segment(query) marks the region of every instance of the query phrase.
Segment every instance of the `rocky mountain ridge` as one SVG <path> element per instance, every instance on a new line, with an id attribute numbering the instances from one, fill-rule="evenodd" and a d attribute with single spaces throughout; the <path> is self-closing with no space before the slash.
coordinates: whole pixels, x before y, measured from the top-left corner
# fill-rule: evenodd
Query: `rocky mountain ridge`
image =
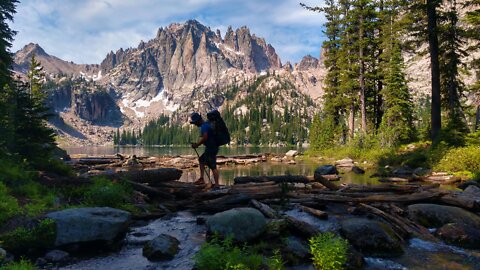
<path id="1" fill-rule="evenodd" d="M 321 95 L 321 80 L 325 72 L 318 68 L 318 60 L 308 56 L 295 71 L 291 65 L 283 66 L 274 48 L 263 39 L 251 34 L 247 26 L 235 30 L 229 27 L 223 38 L 219 30 L 214 31 L 194 20 L 190 20 L 182 24 L 174 23 L 165 28 L 160 28 L 154 38 L 146 42 L 142 41 L 136 48 L 120 49 L 115 52 L 111 51 L 99 65 L 77 65 L 49 55 L 38 44 L 29 44 L 16 53 L 14 70 L 20 73 L 26 73 L 31 56 L 35 54 L 50 79 L 57 84 L 52 89 L 51 99 L 52 105 L 65 123 L 78 131 L 82 136 L 71 138 L 67 135 L 77 133 L 57 131 L 66 136 L 68 142 L 76 144 L 105 144 L 112 138 L 98 138 L 99 129 L 108 132 L 120 127 L 139 129 L 150 120 L 156 118 L 161 114 L 169 115 L 177 112 L 177 121 L 185 121 L 191 111 L 204 111 L 209 102 L 220 108 L 225 101 L 225 91 L 230 85 L 252 82 L 259 76 L 273 74 L 289 80 L 296 88 L 295 90 L 316 98 Z M 70 80 L 70 84 L 61 83 Z"/>

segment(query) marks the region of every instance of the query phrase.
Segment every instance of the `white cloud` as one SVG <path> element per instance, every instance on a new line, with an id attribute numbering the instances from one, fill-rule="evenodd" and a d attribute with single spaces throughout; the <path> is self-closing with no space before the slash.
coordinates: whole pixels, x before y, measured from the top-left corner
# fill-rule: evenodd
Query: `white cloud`
<path id="1" fill-rule="evenodd" d="M 60 58 L 78 63 L 99 63 L 109 51 L 121 48 L 136 47 L 141 40 L 146 41 L 153 38 L 158 28 L 174 22 L 182 22 L 194 18 L 214 29 L 220 28 L 223 36 L 229 24 L 236 28 L 246 25 L 258 36 L 263 37 L 277 49 L 284 63 L 288 60 L 298 61 L 302 56 L 319 50 L 321 43 L 321 27 L 325 18 L 320 14 L 308 11 L 300 7 L 298 0 L 286 0 L 282 1 L 272 0 L 259 1 L 253 0 L 233 0 L 229 1 L 213 0 L 94 0 L 24 0 L 19 4 L 12 28 L 19 32 L 13 44 L 13 51 L 20 49 L 26 44 L 33 42 L 40 44 L 47 52 Z M 305 0 L 306 5 L 321 5 L 324 1 L 314 0 Z"/>

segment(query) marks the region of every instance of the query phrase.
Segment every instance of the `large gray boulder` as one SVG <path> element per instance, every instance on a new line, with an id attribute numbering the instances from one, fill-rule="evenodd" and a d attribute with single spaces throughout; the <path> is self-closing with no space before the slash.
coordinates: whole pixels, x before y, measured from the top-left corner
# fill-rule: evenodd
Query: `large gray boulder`
<path id="1" fill-rule="evenodd" d="M 162 234 L 147 243 L 143 248 L 143 255 L 150 260 L 154 261 L 161 260 L 166 260 L 173 259 L 178 252 L 179 248 L 179 241 L 175 238 L 169 235 Z"/>
<path id="2" fill-rule="evenodd" d="M 60 246 L 70 244 L 83 243 L 97 241 L 105 241 L 109 243 L 125 232 L 130 222 L 131 216 L 129 212 L 117 209 L 106 207 L 97 207 L 93 208 L 74 208 L 50 213 L 46 216 L 56 222 L 56 233 L 55 246 Z"/>
<path id="3" fill-rule="evenodd" d="M 403 251 L 401 244 L 391 228 L 387 224 L 380 222 L 363 218 L 352 218 L 341 221 L 341 232 L 350 243 L 357 249 L 365 255 L 374 256 L 390 256 L 401 255 Z"/>
<path id="4" fill-rule="evenodd" d="M 409 218 L 428 228 L 438 228 L 450 223 L 461 223 L 475 228 L 480 229 L 480 217 L 475 214 L 458 207 L 440 205 L 432 204 L 416 204 L 408 206 L 408 214 Z"/>
<path id="5" fill-rule="evenodd" d="M 436 231 L 436 235 L 447 243 L 461 247 L 477 249 L 480 248 L 480 229 L 475 227 L 470 226 L 463 223 L 450 223 L 443 226 Z"/>
<path id="6" fill-rule="evenodd" d="M 235 240 L 244 242 L 252 240 L 258 237 L 265 231 L 266 225 L 266 220 L 262 213 L 253 208 L 237 208 L 218 213 L 208 218 L 206 223 L 208 231 L 211 233 L 217 233 L 225 237 L 231 236 Z"/>
<path id="7" fill-rule="evenodd" d="M 434 204 L 417 204 L 408 206 L 408 214 L 411 219 L 427 227 L 440 228 L 436 231 L 436 235 L 447 243 L 458 246 L 468 248 L 480 248 L 480 217 L 475 214 L 458 207 L 438 205 Z M 470 192 L 474 192 L 476 190 L 470 190 Z"/>

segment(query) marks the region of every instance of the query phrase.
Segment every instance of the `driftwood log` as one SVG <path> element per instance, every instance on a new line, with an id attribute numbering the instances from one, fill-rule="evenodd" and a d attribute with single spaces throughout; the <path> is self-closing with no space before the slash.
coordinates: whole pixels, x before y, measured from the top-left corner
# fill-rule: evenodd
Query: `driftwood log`
<path id="1" fill-rule="evenodd" d="M 310 182 L 309 178 L 305 176 L 289 175 L 282 175 L 280 176 L 249 176 L 235 177 L 234 180 L 234 184 L 256 183 L 268 182 L 283 183 L 308 183 Z"/>
<path id="2" fill-rule="evenodd" d="M 329 179 L 325 178 L 324 176 L 317 173 L 315 173 L 314 176 L 314 180 L 320 183 L 327 188 L 331 190 L 337 190 L 340 188 L 335 184 L 330 182 Z"/>
<path id="3" fill-rule="evenodd" d="M 301 205 L 298 207 L 303 211 L 315 216 L 321 219 L 326 219 L 328 218 L 328 214 L 326 212 L 313 208 Z"/>
<path id="4" fill-rule="evenodd" d="M 270 218 L 278 218 L 278 213 L 269 206 L 254 199 L 250 201 L 250 203 L 263 214 L 267 217 Z"/>

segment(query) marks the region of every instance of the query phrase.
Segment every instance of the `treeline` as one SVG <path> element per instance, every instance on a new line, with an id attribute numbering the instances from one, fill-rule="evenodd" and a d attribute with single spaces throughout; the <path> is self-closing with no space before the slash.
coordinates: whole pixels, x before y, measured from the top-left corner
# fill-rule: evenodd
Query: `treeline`
<path id="1" fill-rule="evenodd" d="M 419 139 L 442 140 L 446 137 L 460 145 L 462 136 L 474 128 L 468 125 L 466 114 L 468 109 L 463 101 L 463 93 L 474 90 L 474 86 L 467 86 L 462 82 L 461 73 L 466 67 L 475 68 L 475 62 L 467 63 L 462 62 L 463 57 L 468 53 L 465 49 L 467 42 L 479 40 L 479 32 L 474 30 L 480 25 L 478 4 L 480 0 L 466 1 L 470 8 L 466 18 L 459 18 L 459 10 L 462 6 L 455 0 L 441 1 L 425 0 L 326 0 L 324 7 L 309 7 L 302 4 L 307 9 L 322 13 L 326 16 L 325 31 L 327 40 L 324 44 L 325 54 L 325 65 L 328 71 L 325 81 L 324 107 L 321 113 L 316 116 L 311 127 L 310 138 L 313 148 L 319 150 L 372 136 L 383 146 L 393 146 Z M 429 53 L 432 70 L 432 94 L 424 104 L 431 106 L 427 112 L 415 108 L 409 91 L 402 54 L 413 51 L 419 55 Z M 428 44 L 427 51 L 419 51 L 423 44 Z M 419 130 L 427 131 L 422 134 Z"/>
<path id="2" fill-rule="evenodd" d="M 279 144 L 294 145 L 308 141 L 308 128 L 311 123 L 307 108 L 313 108 L 314 104 L 310 97 L 299 93 L 291 83 L 283 80 L 273 74 L 260 77 L 251 84 L 246 85 L 247 96 L 234 102 L 227 102 L 222 113 L 225 122 L 231 133 L 233 142 L 239 145 L 243 145 L 247 144 L 256 145 L 268 145 Z M 272 89 L 264 89 L 262 82 L 269 79 L 278 81 L 280 84 Z M 233 85 L 227 93 L 235 93 L 239 91 L 239 86 Z"/>

